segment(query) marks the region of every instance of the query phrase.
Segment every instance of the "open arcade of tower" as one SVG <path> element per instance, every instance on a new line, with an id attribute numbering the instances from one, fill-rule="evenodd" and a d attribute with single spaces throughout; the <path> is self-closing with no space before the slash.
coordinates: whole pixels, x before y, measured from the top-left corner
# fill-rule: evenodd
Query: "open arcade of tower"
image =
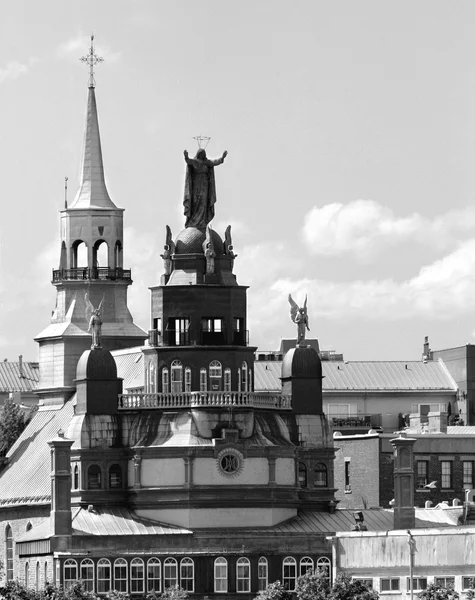
<path id="1" fill-rule="evenodd" d="M 301 570 L 317 564 L 330 568 L 331 552 L 325 533 L 338 527 L 327 522 L 335 516 L 332 433 L 322 409 L 322 370 L 318 353 L 300 337 L 298 345 L 287 353 L 282 368 L 282 393 L 254 392 L 254 348 L 248 343 L 246 286 L 238 284 L 233 269 L 236 258 L 229 225 L 222 238 L 211 226 L 217 204 L 215 168 L 224 163 L 227 153 L 211 161 L 202 147 L 192 159 L 185 150 L 185 189 L 183 197 L 185 228 L 175 236 L 167 225 L 164 250 L 156 263 L 164 265 L 160 283 L 151 287 L 150 330 L 147 334 L 135 325 L 127 305 L 127 288 L 132 282 L 131 272 L 123 266 L 123 211 L 111 201 L 105 183 L 93 78 L 88 91 L 84 157 L 79 189 L 73 202 L 61 211 L 60 261 L 52 276 L 58 299 L 50 324 L 37 337 L 40 349 L 40 409 L 7 457 L 0 472 L 0 515 L 5 531 L 0 558 L 7 566 L 5 578 L 41 583 L 47 580 L 65 585 L 82 578 L 87 588 L 103 594 L 113 589 L 139 595 L 178 584 L 201 597 L 239 592 L 251 598 L 269 582 L 284 577 L 290 590 Z M 144 371 L 137 375 L 135 385 L 123 389 L 123 376 L 113 356 L 125 349 L 132 362 L 141 356 Z"/>

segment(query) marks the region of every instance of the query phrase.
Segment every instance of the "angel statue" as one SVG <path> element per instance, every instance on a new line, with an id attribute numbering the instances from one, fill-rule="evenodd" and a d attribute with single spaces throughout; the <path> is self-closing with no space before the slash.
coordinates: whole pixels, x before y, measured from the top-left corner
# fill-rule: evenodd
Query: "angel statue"
<path id="1" fill-rule="evenodd" d="M 233 268 L 234 264 L 234 260 L 237 256 L 238 255 L 234 253 L 233 243 L 232 245 L 231 229 L 231 225 L 228 225 L 225 232 L 225 236 L 224 249 L 225 254 L 229 256 L 231 259 L 231 268 Z"/>
<path id="2" fill-rule="evenodd" d="M 290 312 L 290 316 L 292 321 L 297 324 L 298 333 L 297 334 L 297 346 L 304 346 L 306 330 L 310 331 L 308 324 L 307 305 L 307 295 L 305 298 L 304 306 L 300 308 L 292 298 L 291 294 L 289 294 Z"/>
<path id="3" fill-rule="evenodd" d="M 164 246 L 164 253 L 160 255 L 164 262 L 165 275 L 170 275 L 172 266 L 171 257 L 175 252 L 175 244 L 172 238 L 172 234 L 171 229 L 167 224 L 166 227 L 166 242 Z"/>
<path id="4" fill-rule="evenodd" d="M 101 340 L 102 324 L 101 313 L 104 300 L 104 295 L 98 307 L 95 309 L 89 299 L 88 293 L 85 294 L 86 314 L 86 319 L 89 324 L 87 332 L 92 334 L 92 340 L 91 349 L 97 348 L 101 348 Z"/>

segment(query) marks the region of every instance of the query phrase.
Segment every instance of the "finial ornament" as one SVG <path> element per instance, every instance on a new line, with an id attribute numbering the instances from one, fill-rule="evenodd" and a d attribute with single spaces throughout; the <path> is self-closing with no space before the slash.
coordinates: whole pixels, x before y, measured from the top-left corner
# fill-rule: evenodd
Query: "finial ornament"
<path id="1" fill-rule="evenodd" d="M 85 294 L 86 314 L 86 320 L 88 323 L 88 333 L 91 333 L 92 339 L 91 349 L 101 348 L 102 322 L 101 313 L 104 300 L 104 296 L 103 296 L 99 305 L 96 309 L 89 299 L 88 293 Z"/>
<path id="2" fill-rule="evenodd" d="M 94 45 L 94 36 L 92 33 L 91 38 L 91 43 L 89 51 L 89 54 L 80 58 L 80 61 L 86 63 L 89 67 L 90 72 L 89 75 L 89 88 L 95 88 L 94 69 L 95 65 L 104 61 L 103 57 L 99 57 L 95 54 Z"/>
<path id="3" fill-rule="evenodd" d="M 305 342 L 306 330 L 310 331 L 308 324 L 307 305 L 307 296 L 305 296 L 305 301 L 303 307 L 299 307 L 296 303 L 292 298 L 291 294 L 289 294 L 290 312 L 290 316 L 292 321 L 297 324 L 297 346 L 305 347 Z"/>

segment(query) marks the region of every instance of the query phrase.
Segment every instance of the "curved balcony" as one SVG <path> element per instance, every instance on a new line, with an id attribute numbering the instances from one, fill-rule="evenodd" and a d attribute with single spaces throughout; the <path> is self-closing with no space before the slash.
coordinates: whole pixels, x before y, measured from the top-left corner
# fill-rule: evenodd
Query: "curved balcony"
<path id="1" fill-rule="evenodd" d="M 92 280 L 113 281 L 122 280 L 131 281 L 131 269 L 127 270 L 120 268 L 97 267 L 93 268 L 81 267 L 83 268 L 63 269 L 53 270 L 53 282 L 68 281 Z"/>
<path id="2" fill-rule="evenodd" d="M 138 410 L 163 409 L 208 408 L 235 407 L 276 410 L 291 410 L 291 397 L 278 394 L 274 394 L 250 392 L 221 392 L 192 392 L 170 393 L 135 393 L 119 395 L 118 410 Z"/>

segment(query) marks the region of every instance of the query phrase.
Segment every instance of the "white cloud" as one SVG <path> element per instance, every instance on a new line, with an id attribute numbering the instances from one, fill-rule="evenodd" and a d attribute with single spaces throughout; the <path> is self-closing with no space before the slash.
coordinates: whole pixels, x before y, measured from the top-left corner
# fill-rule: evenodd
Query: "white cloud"
<path id="1" fill-rule="evenodd" d="M 303 229 L 304 239 L 310 252 L 317 255 L 335 256 L 345 253 L 351 253 L 360 259 L 367 260 L 381 249 L 410 241 L 439 248 L 445 248 L 456 243 L 462 233 L 472 231 L 475 224 L 475 209 L 471 207 L 446 213 L 431 220 L 416 213 L 403 217 L 396 217 L 392 210 L 371 200 L 357 200 L 344 205 L 340 203 L 334 203 L 312 208 L 306 216 Z"/>
<path id="2" fill-rule="evenodd" d="M 70 39 L 58 46 L 57 51 L 58 57 L 71 59 L 75 61 L 88 54 L 91 43 L 90 35 L 83 35 L 81 34 Z M 108 45 L 103 43 L 97 43 L 95 38 L 94 41 L 94 49 L 97 56 L 101 57 L 109 62 L 117 62 L 121 57 L 122 51 L 112 51 Z"/>
<path id="3" fill-rule="evenodd" d="M 16 79 L 22 75 L 28 72 L 29 68 L 39 61 L 36 57 L 31 57 L 27 63 L 21 63 L 17 61 L 11 61 L 7 63 L 5 67 L 0 68 L 0 85 L 7 80 L 12 79 Z"/>

